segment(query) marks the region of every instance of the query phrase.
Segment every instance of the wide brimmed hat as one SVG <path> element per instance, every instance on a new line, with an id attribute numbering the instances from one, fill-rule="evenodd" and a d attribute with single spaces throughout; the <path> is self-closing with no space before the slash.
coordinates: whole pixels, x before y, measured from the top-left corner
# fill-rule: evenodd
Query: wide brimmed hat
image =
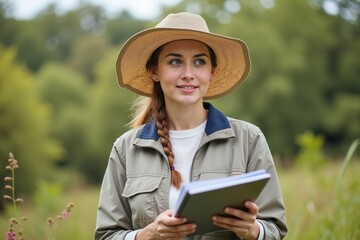
<path id="1" fill-rule="evenodd" d="M 151 96 L 153 89 L 153 82 L 146 68 L 146 63 L 154 51 L 159 47 L 167 43 L 177 40 L 191 39 L 200 41 L 212 48 L 216 55 L 217 63 L 215 74 L 211 80 L 208 90 L 204 98 L 209 99 L 225 95 L 237 87 L 244 81 L 250 70 L 250 60 L 247 46 L 242 40 L 212 33 L 210 33 L 205 21 L 201 16 L 185 12 L 170 14 L 153 28 L 144 30 L 134 35 L 127 40 L 120 51 L 116 64 L 117 77 L 119 85 L 127 88 L 136 93 L 146 96 Z"/>

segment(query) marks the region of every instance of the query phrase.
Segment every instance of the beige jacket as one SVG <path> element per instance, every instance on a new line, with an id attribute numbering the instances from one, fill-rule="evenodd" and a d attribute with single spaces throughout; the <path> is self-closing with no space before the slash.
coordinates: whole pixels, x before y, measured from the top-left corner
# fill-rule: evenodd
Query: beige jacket
<path id="1" fill-rule="evenodd" d="M 126 234 L 131 231 L 143 228 L 152 222 L 162 212 L 169 208 L 170 173 L 167 159 L 157 134 L 155 122 L 150 122 L 142 127 L 128 131 L 116 140 L 111 152 L 101 188 L 95 235 L 95 240 L 117 240 L 124 239 Z M 192 164 L 190 176 L 192 181 L 236 175 L 264 168 L 272 177 L 255 203 L 259 206 L 258 221 L 263 225 L 265 232 L 265 239 L 282 239 L 287 231 L 285 220 L 285 210 L 274 164 L 270 150 L 263 134 L 258 127 L 243 121 L 228 118 L 210 104 L 205 103 L 204 107 L 208 109 L 208 118 L 206 128 Z M 222 231 L 186 239 L 211 240 L 222 240 L 238 239 L 232 232 Z"/>

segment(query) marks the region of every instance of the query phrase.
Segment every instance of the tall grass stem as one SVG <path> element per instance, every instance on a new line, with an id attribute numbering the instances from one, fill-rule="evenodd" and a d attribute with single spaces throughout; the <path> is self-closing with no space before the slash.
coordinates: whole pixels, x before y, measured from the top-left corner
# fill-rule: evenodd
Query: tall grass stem
<path id="1" fill-rule="evenodd" d="M 337 176 L 335 186 L 335 193 L 337 194 L 340 189 L 342 182 L 343 177 L 345 173 L 351 159 L 356 149 L 359 145 L 360 143 L 360 139 L 356 139 L 351 145 L 348 150 L 345 158 L 343 164 L 342 162 L 341 168 Z"/>
<path id="2" fill-rule="evenodd" d="M 12 173 L 12 200 L 14 208 L 14 213 L 16 218 L 19 219 L 18 213 L 16 200 L 15 185 L 15 171 L 13 167 L 11 171 Z"/>

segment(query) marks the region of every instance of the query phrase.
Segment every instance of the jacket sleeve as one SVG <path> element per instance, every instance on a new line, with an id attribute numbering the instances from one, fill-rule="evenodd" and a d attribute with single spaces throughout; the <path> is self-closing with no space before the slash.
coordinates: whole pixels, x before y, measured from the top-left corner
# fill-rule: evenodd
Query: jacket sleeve
<path id="1" fill-rule="evenodd" d="M 100 191 L 99 202 L 97 213 L 96 227 L 95 232 L 95 240 L 120 240 L 125 239 L 126 234 L 132 231 L 131 215 L 131 211 L 126 198 L 122 197 L 122 194 L 126 180 L 126 173 L 124 160 L 124 156 L 121 156 L 121 152 L 117 149 L 115 144 L 111 151 L 108 163 L 104 176 Z"/>
<path id="2" fill-rule="evenodd" d="M 264 135 L 258 128 L 255 135 L 254 134 L 249 144 L 249 149 L 250 149 L 247 168 L 248 172 L 260 169 L 264 169 L 271 174 L 271 178 L 256 201 L 259 208 L 258 219 L 259 223 L 263 225 L 265 232 L 265 239 L 283 239 L 287 232 L 285 214 L 285 210 L 280 187 L 274 163 L 270 150 Z"/>

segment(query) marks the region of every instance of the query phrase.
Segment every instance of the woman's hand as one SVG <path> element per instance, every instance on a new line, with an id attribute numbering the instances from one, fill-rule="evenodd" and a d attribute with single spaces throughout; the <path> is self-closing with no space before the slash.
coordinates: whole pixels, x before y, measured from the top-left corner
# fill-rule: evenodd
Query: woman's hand
<path id="1" fill-rule="evenodd" d="M 172 217 L 172 210 L 167 210 L 159 215 L 154 221 L 154 222 L 150 224 L 144 228 L 139 231 L 136 236 L 136 240 L 155 240 L 168 239 L 175 240 L 183 238 L 195 231 L 196 225 L 192 223 L 186 223 L 186 218 L 178 218 Z"/>
<path id="2" fill-rule="evenodd" d="M 248 211 L 243 211 L 238 209 L 230 208 L 225 208 L 224 212 L 232 217 L 227 217 L 216 215 L 212 217 L 213 223 L 218 226 L 229 230 L 235 233 L 238 237 L 250 240 L 258 238 L 259 232 L 259 227 L 256 221 L 258 211 L 258 207 L 255 203 L 248 201 L 245 202 L 245 207 L 248 208 Z"/>

